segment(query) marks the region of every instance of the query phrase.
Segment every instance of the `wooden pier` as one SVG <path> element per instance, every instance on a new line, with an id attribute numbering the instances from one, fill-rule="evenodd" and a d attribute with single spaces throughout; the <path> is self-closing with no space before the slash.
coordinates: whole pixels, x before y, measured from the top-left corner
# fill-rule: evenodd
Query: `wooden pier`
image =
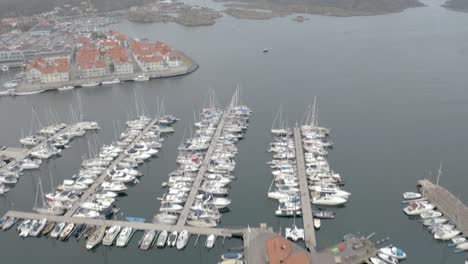
<path id="1" fill-rule="evenodd" d="M 449 191 L 439 185 L 435 185 L 430 180 L 425 179 L 418 181 L 418 187 L 423 196 L 436 206 L 437 210 L 443 213 L 456 227 L 459 230 L 463 233 L 463 236 L 468 237 L 468 209 L 466 205 Z"/>
<path id="2" fill-rule="evenodd" d="M 180 227 L 184 226 L 187 220 L 188 214 L 197 194 L 204 176 L 208 167 L 210 163 L 211 157 L 214 151 L 219 137 L 224 127 L 225 120 L 227 115 L 225 112 L 220 119 L 216 130 L 210 143 L 210 145 L 205 155 L 201 166 L 193 183 L 191 190 L 179 217 L 178 221 L 176 225 Z"/>
<path id="3" fill-rule="evenodd" d="M 76 211 L 79 208 L 80 204 L 89 200 L 90 200 L 95 193 L 98 186 L 102 184 L 108 176 L 107 173 L 107 168 L 97 179 L 94 184 L 89 187 L 77 201 L 75 201 L 73 205 L 65 214 L 66 217 L 71 217 Z M 109 168 L 113 167 L 119 163 L 126 155 L 126 150 L 131 149 L 134 145 L 137 142 L 147 133 L 149 129 L 155 125 L 158 120 L 154 118 L 142 131 L 139 136 L 137 136 L 119 156 L 110 164 Z"/>
<path id="4" fill-rule="evenodd" d="M 58 216 L 44 215 L 35 213 L 15 211 L 8 211 L 3 217 L 15 217 L 18 219 L 27 219 L 36 220 L 47 219 L 47 221 L 58 223 L 62 222 L 78 224 L 85 224 L 91 226 L 104 226 L 109 227 L 113 225 L 119 225 L 122 227 L 130 227 L 136 230 L 148 230 L 163 231 L 165 230 L 169 232 L 176 231 L 180 232 L 186 229 L 190 234 L 201 235 L 208 235 L 213 234 L 220 237 L 227 237 L 240 236 L 241 238 L 246 229 L 213 228 L 197 227 L 169 225 L 157 223 L 134 222 L 113 220 L 97 219 L 63 216 Z"/>
<path id="5" fill-rule="evenodd" d="M 46 143 L 55 139 L 60 135 L 68 131 L 73 126 L 68 126 L 51 136 L 37 145 L 29 149 L 16 149 L 8 148 L 4 151 L 9 151 L 4 153 L 4 154 L 8 155 L 8 154 L 12 156 L 6 156 L 12 158 L 12 161 L 4 166 L 0 168 L 0 172 L 2 172 L 7 169 L 7 168 L 15 165 L 19 162 L 30 156 L 32 152 L 33 152 L 48 144 Z"/>
<path id="6" fill-rule="evenodd" d="M 310 249 L 316 247 L 316 240 L 315 231 L 313 223 L 313 217 L 308 184 L 305 166 L 304 156 L 302 142 L 302 138 L 300 128 L 296 127 L 294 129 L 294 137 L 296 157 L 297 174 L 299 179 L 299 184 L 301 199 L 302 212 L 302 216 L 306 247 Z"/>

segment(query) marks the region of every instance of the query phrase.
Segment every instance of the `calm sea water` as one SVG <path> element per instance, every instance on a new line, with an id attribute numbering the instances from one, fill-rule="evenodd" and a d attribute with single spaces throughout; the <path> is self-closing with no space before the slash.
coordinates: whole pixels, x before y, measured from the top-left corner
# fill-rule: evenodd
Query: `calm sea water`
<path id="1" fill-rule="evenodd" d="M 233 200 L 230 212 L 223 216 L 221 226 L 256 226 L 263 221 L 277 228 L 290 225 L 293 220 L 276 218 L 273 213 L 275 204 L 265 197 L 272 177 L 266 162 L 272 158 L 266 151 L 270 138 L 269 130 L 280 104 L 284 106 L 290 124 L 300 121 L 307 106 L 317 95 L 320 124 L 332 129 L 331 139 L 336 144 L 329 157 L 333 169 L 342 174 L 347 183 L 345 189 L 352 192 L 352 198 L 345 208 L 337 209 L 337 219 L 324 222 L 317 234 L 320 249 L 333 244 L 348 232 L 376 233 L 376 238 L 391 237 L 390 242 L 405 249 L 410 257 L 404 263 L 415 264 L 461 264 L 467 255 L 453 255 L 445 243 L 436 242 L 417 221 L 410 220 L 401 212 L 401 192 L 415 189 L 416 181 L 424 177 L 434 179 L 440 162 L 444 162 L 444 171 L 440 183 L 466 201 L 468 181 L 466 176 L 468 156 L 468 59 L 468 15 L 449 11 L 439 7 L 440 2 L 430 1 L 428 7 L 407 10 L 403 13 L 371 17 L 340 18 L 316 16 L 301 24 L 285 18 L 262 21 L 237 20 L 227 17 L 220 19 L 215 26 L 190 28 L 172 24 L 135 24 L 127 22 L 111 26 L 132 37 L 156 39 L 168 43 L 192 56 L 201 65 L 200 69 L 191 75 L 142 83 L 126 83 L 110 87 L 84 88 L 66 92 L 50 92 L 26 97 L 0 98 L 1 145 L 16 146 L 21 133 L 29 132 L 33 107 L 45 124 L 52 108 L 64 121 L 78 108 L 77 97 L 81 97 L 85 118 L 99 122 L 103 130 L 74 141 L 61 157 L 45 162 L 39 171 L 25 174 L 15 188 L 6 196 L 0 198 L 0 210 L 32 210 L 37 180 L 42 176 L 45 192 L 50 190 L 49 170 L 53 175 L 54 186 L 78 171 L 82 156 L 97 145 L 110 143 L 129 116 L 135 113 L 135 96 L 142 102 L 149 113 L 155 113 L 157 98 L 164 98 L 166 111 L 182 118 L 176 126 L 176 133 L 165 139 L 160 156 L 145 163 L 141 169 L 145 175 L 139 184 L 129 189 L 128 196 L 118 200 L 121 213 L 116 217 L 137 216 L 150 219 L 159 207 L 158 197 L 164 192 L 160 185 L 175 167 L 176 149 L 185 133 L 189 133 L 195 111 L 201 108 L 210 89 L 214 89 L 220 104 L 226 105 L 239 82 L 242 86 L 243 98 L 255 111 L 245 139 L 239 145 L 236 173 L 238 180 L 232 185 L 230 196 Z M 91 253 L 85 250 L 83 241 L 64 243 L 50 239 L 20 239 L 14 231 L 0 233 L 0 250 L 3 260 L 9 263 L 48 263 L 60 261 L 71 263 L 188 263 L 216 263 L 221 253 L 241 245 L 241 240 L 226 240 L 223 246 L 219 240 L 215 249 L 208 251 L 202 246 L 206 238 L 201 238 L 197 247 L 193 247 L 194 237 L 183 252 L 169 249 L 141 252 L 135 247 L 142 233 L 137 233 L 127 249 L 99 247 Z M 270 53 L 262 54 L 262 48 L 270 48 Z"/>

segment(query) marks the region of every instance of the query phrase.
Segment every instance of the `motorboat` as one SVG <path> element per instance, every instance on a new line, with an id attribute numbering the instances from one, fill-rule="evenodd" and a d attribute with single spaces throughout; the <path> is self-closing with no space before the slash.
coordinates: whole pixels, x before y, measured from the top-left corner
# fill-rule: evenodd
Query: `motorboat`
<path id="1" fill-rule="evenodd" d="M 460 251 L 464 251 L 468 250 L 468 242 L 463 242 L 465 243 L 458 244 L 456 247 L 456 249 Z"/>
<path id="2" fill-rule="evenodd" d="M 119 78 L 115 78 L 111 80 L 103 81 L 100 83 L 103 85 L 109 85 L 114 84 L 121 83 L 121 80 Z"/>
<path id="3" fill-rule="evenodd" d="M 119 225 L 112 225 L 108 230 L 107 228 L 106 233 L 103 239 L 102 244 L 106 246 L 111 246 L 113 243 L 115 239 L 121 230 L 121 226 Z"/>
<path id="4" fill-rule="evenodd" d="M 182 249 L 187 245 L 190 235 L 187 230 L 183 230 L 179 235 L 177 239 L 176 245 L 177 249 L 181 250 Z"/>
<path id="5" fill-rule="evenodd" d="M 404 259 L 407 257 L 406 253 L 402 250 L 398 248 L 393 246 L 394 247 L 388 247 L 380 248 L 379 251 L 380 252 L 397 259 L 400 260 Z"/>
<path id="6" fill-rule="evenodd" d="M 59 91 L 62 91 L 71 90 L 75 88 L 76 87 L 69 85 L 71 86 L 64 86 L 56 89 Z"/>
<path id="7" fill-rule="evenodd" d="M 209 248 L 213 248 L 216 238 L 217 237 L 213 234 L 211 234 L 207 237 L 205 245 L 205 247 L 211 249 Z"/>
<path id="8" fill-rule="evenodd" d="M 424 226 L 431 226 L 445 223 L 449 220 L 446 218 L 439 217 L 437 218 L 432 218 L 424 220 L 423 223 Z"/>
<path id="9" fill-rule="evenodd" d="M 176 245 L 176 242 L 178 237 L 178 233 L 177 231 L 173 231 L 169 236 L 167 240 L 167 246 L 172 247 Z"/>
<path id="10" fill-rule="evenodd" d="M 164 213 L 159 214 L 155 215 L 154 220 L 155 222 L 159 223 L 168 224 L 170 225 L 175 224 L 178 219 L 178 216 L 174 214 Z"/>
<path id="11" fill-rule="evenodd" d="M 243 255 L 241 253 L 233 252 L 230 252 L 222 254 L 221 258 L 223 259 L 221 260 L 239 260 L 243 258 Z"/>
<path id="12" fill-rule="evenodd" d="M 404 194 L 403 192 L 403 198 L 406 200 L 410 200 L 419 199 L 423 196 L 419 193 L 415 192 L 405 192 Z"/>
<path id="13" fill-rule="evenodd" d="M 104 236 L 106 231 L 106 227 L 104 226 L 100 226 L 100 227 L 93 231 L 93 232 L 88 238 L 86 242 L 86 249 L 89 250 L 93 248 L 99 244 L 102 240 Z"/>
<path id="14" fill-rule="evenodd" d="M 323 205 L 334 206 L 341 205 L 347 202 L 347 201 L 345 198 L 333 195 L 324 195 L 326 196 L 313 197 L 311 203 L 317 205 Z"/>
<path id="15" fill-rule="evenodd" d="M 304 229 L 300 229 L 295 225 L 291 228 L 285 228 L 285 237 L 290 239 L 295 242 L 302 239 L 303 241 L 304 239 Z"/>
<path id="16" fill-rule="evenodd" d="M 314 226 L 317 230 L 318 229 L 321 227 L 321 222 L 320 218 L 314 218 L 313 221 Z"/>
<path id="17" fill-rule="evenodd" d="M 406 214 L 411 216 L 414 215 L 418 215 L 422 213 L 426 212 L 435 208 L 436 207 L 432 204 L 428 202 L 424 201 L 417 201 L 419 202 L 414 202 L 410 203 L 407 207 L 406 206 L 403 210 Z"/>
<path id="18" fill-rule="evenodd" d="M 39 235 L 46 225 L 47 223 L 47 218 L 46 220 L 45 218 L 41 220 L 36 222 L 37 223 L 33 225 L 30 232 L 30 236 L 31 236 L 35 237 Z"/>
<path id="19" fill-rule="evenodd" d="M 386 254 L 380 252 L 377 254 L 379 258 L 380 258 L 384 261 L 389 264 L 397 264 L 399 263 L 398 259 L 395 258 Z"/>
<path id="20" fill-rule="evenodd" d="M 55 227 L 55 223 L 53 222 L 48 222 L 46 226 L 43 229 L 41 233 L 44 237 L 45 236 L 51 232 L 54 228 Z"/>
<path id="21" fill-rule="evenodd" d="M 63 230 L 65 228 L 66 224 L 65 222 L 60 222 L 62 223 L 57 224 L 54 228 L 50 234 L 51 237 L 54 238 L 58 238 Z"/>
<path id="22" fill-rule="evenodd" d="M 128 243 L 130 239 L 133 234 L 133 228 L 129 227 L 125 227 L 120 233 L 116 241 L 116 246 L 119 247 L 125 247 Z"/>
<path id="23" fill-rule="evenodd" d="M 11 227 L 15 225 L 15 224 L 18 220 L 17 218 L 13 217 L 8 217 L 4 222 L 2 226 L 2 230 L 5 231 L 11 228 Z"/>
<path id="24" fill-rule="evenodd" d="M 10 191 L 10 188 L 8 187 L 4 184 L 0 184 L 0 195 L 4 194 Z"/>
<path id="25" fill-rule="evenodd" d="M 139 75 L 135 78 L 133 78 L 133 80 L 139 82 L 146 81 L 150 80 L 148 79 L 150 78 L 145 75 Z"/>
<path id="26" fill-rule="evenodd" d="M 28 219 L 26 220 L 25 220 L 19 225 L 17 229 L 20 233 L 19 236 L 24 238 L 27 237 L 32 229 L 33 225 L 37 223 L 37 220 L 34 220 L 32 221 Z"/>
<path id="27" fill-rule="evenodd" d="M 75 226 L 75 224 L 74 223 L 70 223 L 67 225 L 66 226 L 61 233 L 59 238 L 62 240 L 66 240 L 72 232 L 74 230 Z"/>
<path id="28" fill-rule="evenodd" d="M 152 247 L 155 240 L 156 235 L 156 231 L 154 230 L 150 230 L 145 232 L 141 240 L 140 239 L 139 248 L 142 250 L 148 250 Z"/>
<path id="29" fill-rule="evenodd" d="M 164 231 L 162 231 L 159 235 L 157 239 L 156 245 L 158 246 L 156 247 L 162 248 L 166 245 L 166 241 L 168 237 L 168 233 L 165 229 Z"/>
<path id="30" fill-rule="evenodd" d="M 458 236 L 456 237 L 455 237 L 451 239 L 451 243 L 448 244 L 449 247 L 453 247 L 457 245 L 468 241 L 467 240 L 465 237 Z"/>
<path id="31" fill-rule="evenodd" d="M 329 211 L 318 211 L 314 210 L 312 213 L 314 218 L 325 219 L 334 219 L 335 217 L 335 212 Z"/>
<path id="32" fill-rule="evenodd" d="M 422 219 L 437 218 L 442 216 L 442 213 L 438 211 L 433 210 L 429 210 L 429 211 L 424 212 L 420 214 L 420 216 Z"/>
<path id="33" fill-rule="evenodd" d="M 81 84 L 81 87 L 86 87 L 84 88 L 89 87 L 95 87 L 100 85 L 100 82 L 89 82 Z"/>
<path id="34" fill-rule="evenodd" d="M 434 238 L 438 240 L 449 240 L 457 236 L 462 232 L 460 231 L 455 229 L 443 230 L 443 229 L 438 231 L 434 234 Z"/>

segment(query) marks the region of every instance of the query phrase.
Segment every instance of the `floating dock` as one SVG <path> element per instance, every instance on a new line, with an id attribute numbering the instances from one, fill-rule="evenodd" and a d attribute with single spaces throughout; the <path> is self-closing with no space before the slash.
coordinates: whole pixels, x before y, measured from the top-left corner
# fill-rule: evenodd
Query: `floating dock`
<path id="1" fill-rule="evenodd" d="M 0 152 L 0 156 L 4 155 L 6 157 L 12 160 L 11 162 L 10 162 L 6 165 L 0 168 L 0 172 L 2 172 L 7 168 L 14 165 L 19 162 L 31 155 L 31 153 L 39 149 L 47 144 L 47 142 L 51 141 L 55 139 L 60 135 L 63 133 L 68 131 L 73 126 L 67 126 L 55 134 L 51 136 L 37 145 L 32 148 L 28 149 L 10 148 L 5 149 L 5 150 Z"/>
<path id="2" fill-rule="evenodd" d="M 178 219 L 177 226 L 180 227 L 184 226 L 187 220 L 188 214 L 198 192 L 200 186 L 209 164 L 217 142 L 220 135 L 224 127 L 225 120 L 228 114 L 224 113 L 220 119 L 218 123 L 217 128 L 213 137 L 210 143 L 210 145 L 206 153 L 202 164 L 193 183 L 192 188 L 186 201 L 183 209 Z"/>
<path id="3" fill-rule="evenodd" d="M 180 232 L 186 229 L 190 234 L 201 235 L 208 235 L 213 234 L 220 237 L 225 237 L 242 236 L 246 229 L 211 228 L 183 226 L 170 225 L 157 223 L 147 223 L 123 221 L 99 219 L 83 218 L 77 217 L 45 215 L 34 213 L 15 211 L 8 211 L 3 217 L 15 217 L 19 219 L 28 219 L 35 220 L 48 219 L 46 220 L 57 223 L 61 222 L 79 224 L 85 224 L 91 226 L 105 226 L 109 227 L 113 225 L 120 225 L 122 228 L 127 227 L 131 227 L 135 230 L 148 230 L 163 231 L 165 230 L 169 232 L 176 231 Z"/>
<path id="4" fill-rule="evenodd" d="M 423 197 L 427 199 L 436 206 L 437 210 L 443 213 L 445 217 L 447 217 L 463 234 L 466 238 L 468 235 L 468 209 L 466 205 L 449 191 L 442 186 L 433 184 L 430 180 L 424 179 L 419 181 L 417 186 L 419 190 Z"/>
<path id="5" fill-rule="evenodd" d="M 297 174 L 298 174 L 300 192 L 301 198 L 300 197 L 301 202 L 302 216 L 304 232 L 304 238 L 306 246 L 309 250 L 316 247 L 316 240 L 315 231 L 313 223 L 313 218 L 312 209 L 308 184 L 305 166 L 304 155 L 303 151 L 302 138 L 300 128 L 295 127 L 293 131 L 294 133 L 294 137 L 296 157 Z"/>
<path id="6" fill-rule="evenodd" d="M 73 205 L 65 214 L 66 217 L 71 217 L 76 211 L 79 208 L 80 204 L 87 201 L 95 194 L 97 187 L 101 185 L 107 177 L 107 168 L 99 177 L 83 194 Z M 126 155 L 126 150 L 131 149 L 134 145 L 137 142 L 147 133 L 149 129 L 155 125 L 158 120 L 157 119 L 153 119 L 142 131 L 128 146 L 110 165 L 109 168 L 113 167 L 119 163 Z"/>

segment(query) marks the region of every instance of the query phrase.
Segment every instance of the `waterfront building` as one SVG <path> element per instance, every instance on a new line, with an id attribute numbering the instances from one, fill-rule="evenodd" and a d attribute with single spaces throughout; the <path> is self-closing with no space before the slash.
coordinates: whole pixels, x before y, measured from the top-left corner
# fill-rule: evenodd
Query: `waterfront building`
<path id="1" fill-rule="evenodd" d="M 152 43 L 145 41 L 140 42 L 133 42 L 131 45 L 131 49 L 133 53 L 135 60 L 142 71 L 156 71 L 168 69 L 171 67 L 177 67 L 181 65 L 180 56 L 178 53 L 173 52 L 171 47 L 161 42 Z"/>
<path id="2" fill-rule="evenodd" d="M 83 48 L 78 49 L 77 56 L 77 64 L 81 74 L 81 78 L 90 78 L 94 77 L 105 76 L 107 72 L 107 65 L 104 59 L 102 58 L 101 53 L 98 49 L 94 48 Z"/>
<path id="3" fill-rule="evenodd" d="M 114 47 L 106 50 L 106 57 L 107 69 L 109 74 L 132 74 L 134 71 L 133 67 L 133 63 L 130 60 L 127 54 L 127 50 L 126 49 L 118 45 Z"/>
<path id="4" fill-rule="evenodd" d="M 69 81 L 69 60 L 67 57 L 45 58 L 40 57 L 33 60 L 27 68 L 27 80 L 30 82 L 51 83 Z"/>

